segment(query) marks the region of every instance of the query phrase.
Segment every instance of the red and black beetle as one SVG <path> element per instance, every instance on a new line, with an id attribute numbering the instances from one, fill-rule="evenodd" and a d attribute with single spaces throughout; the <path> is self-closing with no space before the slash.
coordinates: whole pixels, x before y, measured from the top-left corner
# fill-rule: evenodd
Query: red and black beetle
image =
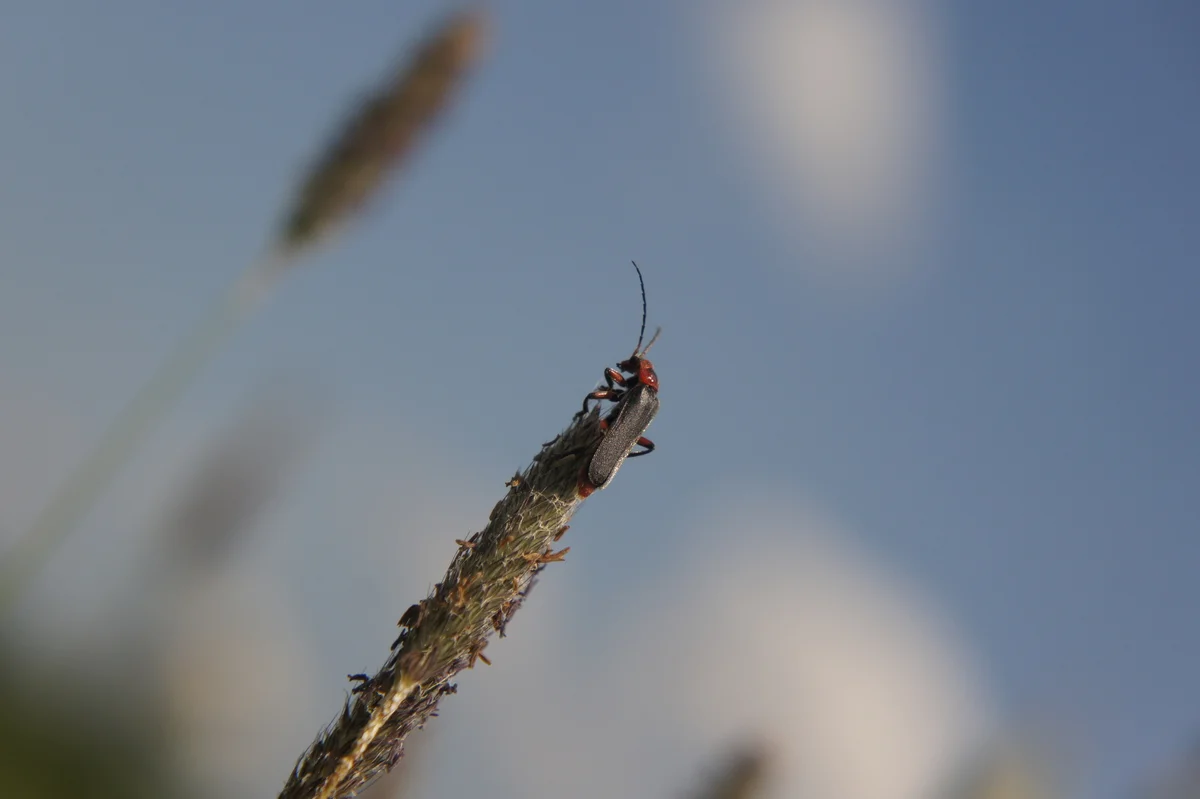
<path id="1" fill-rule="evenodd" d="M 587 414 L 589 401 L 607 400 L 615 404 L 600 422 L 605 435 L 579 476 L 579 494 L 584 497 L 608 485 L 626 458 L 644 455 L 654 450 L 654 444 L 642 435 L 653 420 L 659 409 L 659 381 L 653 366 L 646 354 L 657 339 L 661 329 L 657 330 L 648 344 L 642 348 L 647 312 L 644 282 L 640 269 L 634 261 L 641 288 L 643 311 L 642 325 L 633 354 L 627 359 L 617 364 L 617 369 L 606 367 L 604 373 L 606 386 L 586 395 L 580 415 Z M 634 453 L 635 446 L 643 448 Z"/>

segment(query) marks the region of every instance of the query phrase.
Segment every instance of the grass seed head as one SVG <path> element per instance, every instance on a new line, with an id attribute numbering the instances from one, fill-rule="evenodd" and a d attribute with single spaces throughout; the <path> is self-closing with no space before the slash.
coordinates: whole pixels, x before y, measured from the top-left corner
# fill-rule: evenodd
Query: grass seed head
<path id="1" fill-rule="evenodd" d="M 485 15 L 477 9 L 454 14 L 422 42 L 415 55 L 395 72 L 352 112 L 305 178 L 279 233 L 277 248 L 284 256 L 293 256 L 333 231 L 368 201 L 412 150 L 419 137 L 444 109 L 481 53 L 485 30 Z"/>

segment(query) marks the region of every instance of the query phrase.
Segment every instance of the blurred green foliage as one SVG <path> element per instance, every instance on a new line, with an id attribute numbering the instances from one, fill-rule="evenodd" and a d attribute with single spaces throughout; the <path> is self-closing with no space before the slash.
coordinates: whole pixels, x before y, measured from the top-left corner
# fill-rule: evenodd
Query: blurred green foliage
<path id="1" fill-rule="evenodd" d="M 130 698 L 127 691 L 82 688 L 73 675 L 58 667 L 54 672 L 37 673 L 17 665 L 8 646 L 0 643 L 0 796 L 24 799 L 124 799 L 184 797 L 182 787 L 173 783 L 164 764 L 168 760 L 153 718 L 138 701 L 121 701 Z"/>

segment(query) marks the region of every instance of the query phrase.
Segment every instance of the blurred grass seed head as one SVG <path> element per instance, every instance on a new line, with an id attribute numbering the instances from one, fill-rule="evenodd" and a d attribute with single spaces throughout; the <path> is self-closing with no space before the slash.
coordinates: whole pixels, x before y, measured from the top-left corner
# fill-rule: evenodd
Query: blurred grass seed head
<path id="1" fill-rule="evenodd" d="M 480 56 L 485 35 L 485 15 L 478 9 L 455 13 L 424 42 L 414 57 L 395 71 L 388 80 L 353 113 L 321 155 L 300 188 L 294 204 L 286 217 L 276 245 L 283 256 L 291 256 L 328 235 L 380 189 L 387 175 L 411 152 L 415 143 L 446 106 L 468 70 Z"/>

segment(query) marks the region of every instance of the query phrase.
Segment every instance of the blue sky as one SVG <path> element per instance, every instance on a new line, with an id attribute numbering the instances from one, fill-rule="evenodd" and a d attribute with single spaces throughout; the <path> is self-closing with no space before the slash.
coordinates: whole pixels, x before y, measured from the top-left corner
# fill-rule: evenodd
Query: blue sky
<path id="1" fill-rule="evenodd" d="M 1200 734 L 1193 675 L 1200 673 L 1195 488 L 1200 477 L 1198 273 L 1200 16 L 1184 3 L 950 4 L 758 1 L 749 3 L 494 4 L 490 54 L 447 120 L 401 178 L 347 234 L 299 267 L 199 385 L 150 451 L 55 566 L 59 578 L 86 572 L 96 597 L 122 578 L 120 551 L 105 555 L 110 574 L 84 568 L 118 528 L 148 524 L 156 504 L 140 487 L 157 466 L 176 471 L 252 386 L 278 373 L 298 374 L 337 409 L 262 545 L 291 570 L 279 578 L 283 595 L 309 610 L 310 636 L 360 658 L 349 665 L 323 651 L 314 667 L 333 710 L 335 676 L 377 663 L 392 617 L 437 577 L 449 540 L 480 522 L 511 472 L 567 421 L 585 391 L 635 343 L 640 309 L 631 258 L 645 271 L 651 324 L 665 328 L 653 358 L 663 384 L 654 455 L 630 463 L 573 527 L 571 572 L 546 574 L 579 615 L 606 624 L 593 608 L 623 585 L 633 592 L 697 547 L 695 521 L 758 498 L 769 521 L 789 507 L 812 508 L 936 605 L 969 657 L 998 720 L 1068 729 L 1079 795 L 1109 797 L 1168 762 Z M 181 10 L 141 0 L 97 4 L 43 0 L 0 5 L 0 97 L 9 156 L 0 167 L 0 400 L 8 509 L 2 527 L 16 528 L 188 324 L 263 246 L 299 173 L 341 113 L 444 8 L 436 3 L 213 2 Z M 386 525 L 357 503 L 380 495 L 399 508 L 427 501 L 388 481 L 399 473 L 435 495 L 470 485 L 450 531 L 432 508 L 424 574 L 396 598 L 329 534 L 350 512 Z M 321 601 L 306 587 L 331 556 L 344 566 L 337 600 Z M 348 629 L 336 616 L 355 600 L 378 608 Z"/>

